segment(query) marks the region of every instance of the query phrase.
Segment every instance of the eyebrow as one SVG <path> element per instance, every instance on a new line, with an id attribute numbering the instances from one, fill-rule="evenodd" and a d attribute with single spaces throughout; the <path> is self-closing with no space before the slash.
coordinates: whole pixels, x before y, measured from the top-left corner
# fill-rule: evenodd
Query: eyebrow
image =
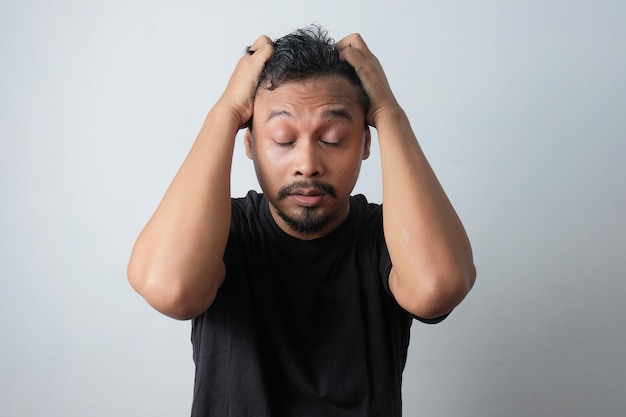
<path id="1" fill-rule="evenodd" d="M 325 110 L 320 117 L 324 118 L 341 118 L 349 121 L 353 120 L 352 114 L 347 110 L 342 108 L 338 108 L 334 109 Z M 282 118 L 293 119 L 293 115 L 289 112 L 285 110 L 271 110 L 266 119 L 266 123 L 275 118 Z"/>
<path id="2" fill-rule="evenodd" d="M 323 112 L 323 116 L 326 117 L 337 117 L 345 119 L 349 121 L 353 120 L 352 114 L 347 110 L 343 108 L 340 108 L 336 109 L 330 109 Z"/>
<path id="3" fill-rule="evenodd" d="M 288 111 L 284 110 L 272 110 L 269 114 L 266 119 L 266 123 L 275 118 L 281 117 L 288 118 L 293 118 L 293 116 Z"/>

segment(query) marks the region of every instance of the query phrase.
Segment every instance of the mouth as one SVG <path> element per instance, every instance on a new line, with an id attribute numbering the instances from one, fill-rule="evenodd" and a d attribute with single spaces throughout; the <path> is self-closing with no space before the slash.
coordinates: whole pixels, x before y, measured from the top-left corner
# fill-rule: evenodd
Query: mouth
<path id="1" fill-rule="evenodd" d="M 295 190 L 288 194 L 289 198 L 294 200 L 299 205 L 306 207 L 313 207 L 319 204 L 326 194 L 314 189 L 306 190 L 308 189 L 299 189 Z"/>
<path id="2" fill-rule="evenodd" d="M 282 188 L 277 195 L 277 200 L 288 198 L 297 204 L 304 207 L 313 207 L 317 205 L 327 196 L 333 198 L 337 198 L 335 189 L 329 184 L 317 181 L 301 181 Z"/>

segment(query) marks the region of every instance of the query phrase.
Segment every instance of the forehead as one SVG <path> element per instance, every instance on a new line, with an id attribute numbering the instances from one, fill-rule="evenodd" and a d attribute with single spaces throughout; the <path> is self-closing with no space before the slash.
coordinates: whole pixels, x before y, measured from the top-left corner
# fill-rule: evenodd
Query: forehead
<path id="1" fill-rule="evenodd" d="M 323 76 L 296 81 L 285 82 L 273 90 L 269 90 L 261 86 L 257 91 L 254 104 L 254 116 L 281 113 L 286 113 L 294 117 L 298 115 L 309 115 L 313 113 L 323 113 L 327 114 L 329 110 L 345 112 L 355 118 L 365 117 L 361 99 L 361 93 L 359 88 L 343 77 L 332 74 L 332 76 Z"/>

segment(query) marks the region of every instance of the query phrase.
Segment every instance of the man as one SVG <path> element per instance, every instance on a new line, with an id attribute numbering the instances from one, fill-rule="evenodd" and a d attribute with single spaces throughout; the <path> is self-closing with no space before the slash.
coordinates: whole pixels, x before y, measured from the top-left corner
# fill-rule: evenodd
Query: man
<path id="1" fill-rule="evenodd" d="M 393 95 L 380 64 L 357 33 L 334 43 L 321 28 L 311 26 L 274 41 L 262 35 L 240 60 L 224 92 L 209 114 L 190 152 L 154 214 L 136 242 L 128 269 L 130 284 L 156 309 L 176 319 L 193 319 L 192 338 L 196 374 L 192 416 L 401 416 L 401 381 L 413 318 L 432 323 L 440 322 L 468 293 L 476 276 L 466 232 L 422 153 L 406 116 Z M 382 164 L 384 206 L 368 203 L 363 196 L 351 196 L 363 160 L 369 156 L 371 126 L 377 128 Z M 230 172 L 235 136 L 243 126 L 246 154 L 253 160 L 262 193 L 251 192 L 244 198 L 230 198 Z"/>

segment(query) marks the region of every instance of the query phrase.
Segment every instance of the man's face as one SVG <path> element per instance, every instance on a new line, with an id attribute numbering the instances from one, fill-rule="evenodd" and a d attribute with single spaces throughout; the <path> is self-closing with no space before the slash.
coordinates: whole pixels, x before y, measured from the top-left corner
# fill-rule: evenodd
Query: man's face
<path id="1" fill-rule="evenodd" d="M 366 127 L 364 111 L 360 101 L 360 90 L 341 76 L 322 76 L 300 81 L 288 82 L 271 91 L 259 87 L 254 104 L 253 128 L 245 133 L 246 153 L 254 162 L 259 183 L 270 204 L 271 213 L 281 229 L 293 236 L 303 239 L 311 239 L 323 236 L 339 225 L 349 214 L 349 197 L 358 178 L 361 162 L 369 156 L 370 134 Z"/>

